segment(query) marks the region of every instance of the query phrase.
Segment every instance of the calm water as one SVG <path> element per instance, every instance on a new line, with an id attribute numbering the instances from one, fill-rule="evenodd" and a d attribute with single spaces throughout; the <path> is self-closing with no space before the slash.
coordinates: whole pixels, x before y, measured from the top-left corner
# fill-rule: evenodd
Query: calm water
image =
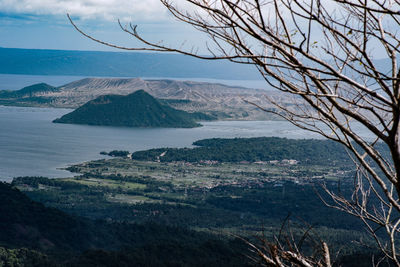
<path id="1" fill-rule="evenodd" d="M 313 136 L 285 122 L 265 121 L 240 122 L 236 121 L 214 122 L 203 123 L 204 127 L 184 129 L 158 128 L 154 129 L 92 126 L 63 124 L 55 124 L 50 121 L 71 111 L 67 109 L 33 108 L 11 107 L 0 106 L 0 179 L 9 181 L 12 177 L 32 175 L 36 176 L 63 177 L 72 176 L 69 172 L 57 169 L 71 164 L 101 158 L 98 152 L 116 149 L 134 151 L 158 147 L 190 147 L 193 141 L 205 138 L 220 137 L 242 137 L 275 136 L 294 138 L 309 138 Z"/>
<path id="2" fill-rule="evenodd" d="M 63 109 L 0 107 L 0 180 L 9 180 L 13 177 L 31 175 L 40 175 L 52 177 L 61 177 L 70 176 L 70 173 L 59 169 L 70 164 L 100 158 L 99 152 L 120 149 L 133 151 L 163 146 L 178 147 L 190 146 L 193 141 L 204 138 L 217 137 L 262 136 L 264 131 L 257 126 L 264 124 L 230 122 L 206 123 L 205 127 L 193 129 L 137 129 L 54 124 L 50 122 L 71 110 Z M 0 74 L 0 90 L 17 90 L 36 83 L 44 82 L 54 86 L 60 86 L 73 81 L 85 78 L 81 76 L 49 76 Z M 177 80 L 190 80 L 221 83 L 256 88 L 265 88 L 265 82 L 259 81 L 224 80 L 187 78 Z M 159 79 L 147 77 L 144 79 Z"/>

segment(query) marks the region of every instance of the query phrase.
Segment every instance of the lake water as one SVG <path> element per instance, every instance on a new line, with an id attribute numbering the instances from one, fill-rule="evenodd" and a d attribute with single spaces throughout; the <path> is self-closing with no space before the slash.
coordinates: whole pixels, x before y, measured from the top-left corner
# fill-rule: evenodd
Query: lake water
<path id="1" fill-rule="evenodd" d="M 9 180 L 13 177 L 30 175 L 37 176 L 61 177 L 72 176 L 69 172 L 59 169 L 70 164 L 101 158 L 99 152 L 117 149 L 134 151 L 157 147 L 179 147 L 190 146 L 194 140 L 213 137 L 229 137 L 260 136 L 264 135 L 263 127 L 271 128 L 264 123 L 250 122 L 221 122 L 205 123 L 204 127 L 193 129 L 141 129 L 54 124 L 51 121 L 71 111 L 66 109 L 26 108 L 0 106 L 0 180 Z M 73 81 L 86 78 L 82 76 L 53 76 L 0 74 L 0 90 L 17 90 L 36 83 L 44 82 L 54 86 L 60 86 Z M 265 81 L 224 80 L 188 78 L 167 78 L 181 80 L 190 80 L 221 83 L 230 85 L 245 86 L 253 88 L 265 88 Z M 166 79 L 162 78 L 146 77 L 143 79 Z"/>
<path id="2" fill-rule="evenodd" d="M 189 147 L 195 140 L 218 137 L 223 138 L 273 136 L 292 138 L 320 138 L 320 136 L 300 129 L 285 121 L 238 121 L 204 122 L 202 127 L 190 129 L 156 128 L 133 128 L 93 126 L 62 124 L 55 124 L 51 122 L 72 110 L 65 109 L 11 107 L 0 106 L 0 180 L 10 181 L 12 177 L 25 176 L 67 177 L 72 176 L 69 172 L 59 169 L 72 164 L 102 158 L 100 151 L 123 150 L 134 151 L 160 147 Z M 0 89 L 17 89 L 35 83 L 44 82 L 57 86 L 85 77 L 69 76 L 41 76 L 0 74 Z M 193 80 L 215 82 L 243 86 L 260 84 L 260 81 L 237 81 L 194 79 Z"/>
<path id="3" fill-rule="evenodd" d="M 34 176 L 65 177 L 72 176 L 69 172 L 58 169 L 71 164 L 101 158 L 100 151 L 123 150 L 134 151 L 158 147 L 189 147 L 194 141 L 205 138 L 222 137 L 230 138 L 241 137 L 276 136 L 294 138 L 302 138 L 319 137 L 305 132 L 284 121 L 238 121 L 204 122 L 202 127 L 190 129 L 160 128 L 132 128 L 77 125 L 52 123 L 52 120 L 72 110 L 65 109 L 10 107 L 0 106 L 0 180 L 9 180 L 13 177 L 30 175 Z"/>

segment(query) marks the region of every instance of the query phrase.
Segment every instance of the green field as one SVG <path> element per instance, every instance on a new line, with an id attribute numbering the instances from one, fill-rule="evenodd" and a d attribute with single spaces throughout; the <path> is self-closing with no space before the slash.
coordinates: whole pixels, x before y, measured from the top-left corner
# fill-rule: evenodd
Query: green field
<path id="1" fill-rule="evenodd" d="M 146 185 L 144 184 L 128 182 L 112 180 L 110 179 L 87 178 L 85 178 L 77 179 L 71 178 L 69 179 L 65 179 L 65 181 L 73 182 L 83 184 L 81 185 L 96 186 L 105 187 L 113 189 L 123 188 L 128 190 L 133 189 L 145 189 Z"/>
<path id="2" fill-rule="evenodd" d="M 181 188 L 205 188 L 209 189 L 220 186 L 227 185 L 245 186 L 249 184 L 266 183 L 280 184 L 283 181 L 291 181 L 300 184 L 310 184 L 327 179 L 334 181 L 348 176 L 352 171 L 351 169 L 344 169 L 338 166 L 327 167 L 318 165 L 308 165 L 281 163 L 269 163 L 265 162 L 261 163 L 211 163 L 167 162 L 137 161 L 124 158 L 116 158 L 114 159 L 93 161 L 75 165 L 67 169 L 90 177 L 100 174 L 102 176 L 133 177 L 140 177 L 143 179 L 153 180 L 171 183 L 174 187 Z M 90 183 L 95 178 L 87 178 L 80 181 Z M 110 180 L 100 179 L 105 183 Z M 111 184 L 118 184 L 115 181 Z"/>

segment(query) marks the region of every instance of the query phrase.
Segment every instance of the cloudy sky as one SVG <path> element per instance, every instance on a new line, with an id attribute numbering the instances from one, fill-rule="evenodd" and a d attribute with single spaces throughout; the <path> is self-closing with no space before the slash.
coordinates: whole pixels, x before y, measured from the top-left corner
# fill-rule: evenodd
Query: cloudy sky
<path id="1" fill-rule="evenodd" d="M 158 0 L 0 0 L 0 47 L 55 49 L 82 50 L 110 50 L 110 48 L 97 44 L 85 38 L 73 29 L 66 16 L 67 12 L 71 15 L 78 26 L 95 37 L 107 41 L 112 41 L 120 45 L 134 46 L 139 44 L 120 30 L 116 20 L 120 19 L 124 23 L 130 22 L 139 25 L 139 30 L 145 37 L 155 41 L 163 41 L 176 46 L 187 40 L 194 40 L 198 37 L 191 28 L 175 21 Z"/>

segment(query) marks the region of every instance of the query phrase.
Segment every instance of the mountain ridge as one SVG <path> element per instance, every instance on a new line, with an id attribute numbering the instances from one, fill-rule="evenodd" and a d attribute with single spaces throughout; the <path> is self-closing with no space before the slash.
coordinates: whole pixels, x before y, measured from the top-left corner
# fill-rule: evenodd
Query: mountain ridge
<path id="1" fill-rule="evenodd" d="M 138 78 L 86 78 L 59 86 L 55 91 L 37 92 L 34 95 L 35 99 L 12 97 L 2 97 L 0 92 L 0 104 L 33 106 L 67 108 L 76 108 L 99 96 L 110 94 L 127 95 L 138 90 L 143 90 L 155 97 L 159 99 L 176 100 L 186 100 L 184 101 L 176 101 L 170 104 L 173 108 L 183 110 L 189 112 L 201 112 L 212 116 L 216 116 L 220 119 L 242 119 L 253 120 L 271 118 L 267 114 L 244 100 L 254 103 L 264 107 L 271 107 L 265 96 L 278 96 L 282 99 L 282 94 L 276 91 L 270 91 L 259 89 L 253 89 L 236 86 L 229 86 L 218 83 L 197 82 L 191 81 L 178 81 L 165 79 L 153 80 L 145 80 Z"/>

